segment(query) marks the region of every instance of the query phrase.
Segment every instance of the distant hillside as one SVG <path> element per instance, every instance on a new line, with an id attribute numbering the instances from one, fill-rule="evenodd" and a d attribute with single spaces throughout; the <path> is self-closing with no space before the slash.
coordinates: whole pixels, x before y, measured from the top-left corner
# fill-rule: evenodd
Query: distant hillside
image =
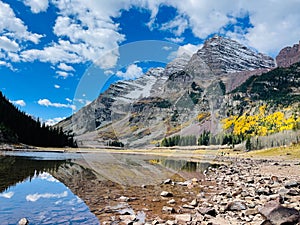
<path id="1" fill-rule="evenodd" d="M 244 93 L 244 96 L 249 98 L 253 101 L 261 100 L 276 104 L 286 105 L 290 105 L 297 102 L 300 102 L 300 61 L 286 68 L 277 68 L 269 72 L 265 73 L 260 76 L 252 76 L 244 83 L 239 87 L 232 92 L 235 93 Z"/>
<path id="2" fill-rule="evenodd" d="M 56 147 L 71 146 L 73 147 L 77 144 L 75 144 L 71 135 L 63 133 L 62 129 L 53 128 L 40 123 L 40 122 L 35 120 L 30 116 L 21 111 L 12 104 L 5 98 L 0 91 L 0 142 L 9 143 L 15 143 L 19 142 L 25 144 L 36 146 L 47 147 Z"/>

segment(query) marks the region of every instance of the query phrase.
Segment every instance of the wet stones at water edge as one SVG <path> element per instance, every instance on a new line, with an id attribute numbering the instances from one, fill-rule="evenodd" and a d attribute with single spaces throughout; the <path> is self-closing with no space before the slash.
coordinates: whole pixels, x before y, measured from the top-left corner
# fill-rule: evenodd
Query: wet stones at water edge
<path id="1" fill-rule="evenodd" d="M 290 224 L 295 225 L 300 224 L 300 180 L 298 176 L 300 169 L 300 165 L 295 165 L 291 162 L 288 167 L 285 162 L 266 160 L 220 158 L 219 160 L 231 161 L 231 164 L 222 165 L 217 168 L 208 168 L 205 177 L 201 179 L 188 180 L 179 182 L 171 180 L 162 181 L 160 186 L 161 190 L 155 192 L 154 198 L 158 201 L 151 201 L 150 204 L 159 209 L 157 214 L 153 214 L 153 208 L 149 211 L 144 211 L 145 215 L 143 222 L 136 214 L 140 209 L 134 209 L 134 205 L 130 206 L 131 201 L 125 203 L 134 210 L 125 217 L 119 217 L 118 224 L 124 224 L 169 225 L 171 224 L 204 225 L 285 225 Z M 290 168 L 294 173 L 287 173 Z M 188 184 L 190 185 L 182 185 L 182 183 Z"/>

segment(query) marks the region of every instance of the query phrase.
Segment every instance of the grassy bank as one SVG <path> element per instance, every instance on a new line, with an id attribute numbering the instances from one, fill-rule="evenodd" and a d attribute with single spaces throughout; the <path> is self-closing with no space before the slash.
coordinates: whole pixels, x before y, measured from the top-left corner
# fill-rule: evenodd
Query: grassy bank
<path id="1" fill-rule="evenodd" d="M 286 160 L 284 159 L 291 160 L 295 160 L 300 159 L 300 144 L 296 144 L 298 145 L 295 145 L 283 147 L 270 148 L 261 150 L 255 150 L 247 152 L 242 151 L 226 150 L 222 150 L 226 155 L 234 157 L 247 157 L 254 158 L 279 159 Z"/>

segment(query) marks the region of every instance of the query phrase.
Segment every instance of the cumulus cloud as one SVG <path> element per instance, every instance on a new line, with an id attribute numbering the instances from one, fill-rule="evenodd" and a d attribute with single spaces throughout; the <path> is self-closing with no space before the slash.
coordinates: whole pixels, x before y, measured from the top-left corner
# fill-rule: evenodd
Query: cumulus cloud
<path id="1" fill-rule="evenodd" d="M 2 49 L 6 51 L 11 51 L 13 52 L 18 51 L 19 47 L 18 43 L 16 43 L 16 41 L 8 39 L 6 36 L 0 36 L 0 49 Z"/>
<path id="2" fill-rule="evenodd" d="M 48 0 L 23 0 L 23 1 L 25 5 L 30 7 L 32 12 L 34 13 L 38 13 L 46 11 L 49 5 L 49 4 Z"/>
<path id="3" fill-rule="evenodd" d="M 14 192 L 7 192 L 5 193 L 0 193 L 0 197 L 9 199 L 13 197 L 14 196 Z"/>
<path id="4" fill-rule="evenodd" d="M 132 64 L 127 67 L 125 72 L 119 71 L 115 74 L 119 77 L 126 79 L 134 79 L 139 77 L 143 75 L 143 71 L 141 67 L 139 67 L 135 64 Z"/>
<path id="5" fill-rule="evenodd" d="M 179 48 L 175 51 L 171 52 L 168 58 L 171 60 L 172 60 L 179 57 L 186 55 L 190 57 L 199 50 L 202 46 L 202 44 L 198 45 L 186 44 L 187 45 L 179 46 Z"/>
<path id="6" fill-rule="evenodd" d="M 49 62 L 54 64 L 62 62 L 62 60 L 67 63 L 78 63 L 93 62 L 97 63 L 103 68 L 109 68 L 115 65 L 119 54 L 111 54 L 107 55 L 107 52 L 118 48 L 119 43 L 125 40 L 125 36 L 118 32 L 119 26 L 112 21 L 111 17 L 117 17 L 120 13 L 120 9 L 129 4 L 119 1 L 110 2 L 89 0 L 90 1 L 82 1 L 78 0 L 68 1 L 53 0 L 52 3 L 59 9 L 59 15 L 56 20 L 53 29 L 54 34 L 60 39 L 57 43 L 53 43 L 41 49 L 33 49 L 27 50 L 22 53 L 22 57 L 24 61 L 31 61 L 38 60 L 44 62 Z M 100 57 L 105 57 L 105 59 L 99 60 Z"/>
<path id="7" fill-rule="evenodd" d="M 41 198 L 63 198 L 68 196 L 68 192 L 66 191 L 62 192 L 64 193 L 55 194 L 51 193 L 37 194 L 39 193 L 31 194 L 27 195 L 26 198 L 27 201 L 34 202 L 38 201 Z"/>
<path id="8" fill-rule="evenodd" d="M 15 105 L 23 107 L 27 105 L 26 104 L 24 100 L 18 100 L 14 101 L 9 101 Z"/>
<path id="9" fill-rule="evenodd" d="M 56 71 L 56 73 L 59 77 L 66 78 L 70 76 L 72 76 L 72 74 L 64 71 Z"/>
<path id="10" fill-rule="evenodd" d="M 281 1 L 261 0 L 246 1 L 226 0 L 222 1 L 216 0 L 205 1 L 183 0 L 132 0 L 128 1 L 122 0 L 112 0 L 108 1 L 88 0 L 84 1 L 78 0 L 67 1 L 61 0 L 22 0 L 35 13 L 46 11 L 50 3 L 57 8 L 58 13 L 53 30 L 58 39 L 39 48 L 23 49 L 22 42 L 27 41 L 38 44 L 42 35 L 29 32 L 23 21 L 17 18 L 10 6 L 0 0 L 0 48 L 9 53 L 17 51 L 21 51 L 19 55 L 7 54 L 10 60 L 32 62 L 36 60 L 43 62 L 49 62 L 58 66 L 59 70 L 67 72 L 74 71 L 68 64 L 74 64 L 90 62 L 96 63 L 104 69 L 109 69 L 116 65 L 119 56 L 118 47 L 126 38 L 119 29 L 119 24 L 114 23 L 113 18 L 118 18 L 123 10 L 128 10 L 133 6 L 146 9 L 150 12 L 150 18 L 147 24 L 153 30 L 170 31 L 174 36 L 165 39 L 177 43 L 182 43 L 184 39 L 183 34 L 189 28 L 195 36 L 201 39 L 207 39 L 211 34 L 220 33 L 226 36 L 231 37 L 265 53 L 274 54 L 284 47 L 299 41 L 300 33 L 300 28 L 298 24 L 300 20 L 299 7 L 299 0 Z M 157 24 L 156 18 L 161 5 L 165 5 L 175 8 L 177 12 L 176 16 L 163 24 Z M 248 17 L 252 27 L 239 26 L 238 19 Z M 229 26 L 235 28 L 229 31 L 225 28 Z"/>
<path id="11" fill-rule="evenodd" d="M 75 71 L 75 69 L 71 66 L 68 65 L 64 63 L 60 63 L 58 66 L 59 69 L 66 71 Z"/>
<path id="12" fill-rule="evenodd" d="M 36 44 L 39 43 L 40 39 L 42 35 L 34 33 L 29 32 L 27 27 L 21 19 L 17 18 L 15 14 L 9 5 L 9 4 L 1 2 L 0 0 L 0 34 L 2 34 L 2 36 L 5 36 L 11 40 L 28 41 L 32 42 Z"/>
<path id="13" fill-rule="evenodd" d="M 63 108 L 69 108 L 73 110 L 76 110 L 76 106 L 74 105 L 69 104 L 57 103 L 53 103 L 48 99 L 39 99 L 38 102 L 39 105 L 48 107 Z"/>
<path id="14" fill-rule="evenodd" d="M 299 41 L 300 33 L 300 28 L 298 24 L 300 20 L 299 7 L 294 7 L 299 5 L 299 0 L 283 1 L 273 1 L 269 0 L 265 1 L 261 1 L 257 0 L 253 1 L 240 1 L 230 0 L 220 1 L 216 0 L 206 1 L 197 1 L 189 0 L 185 1 L 175 0 L 173 1 L 161 0 L 159 4 L 168 4 L 176 8 L 180 14 L 185 15 L 185 18 L 187 18 L 189 27 L 195 36 L 204 39 L 210 35 L 216 33 L 223 32 L 225 27 L 229 26 L 238 28 L 237 21 L 237 18 L 244 18 L 248 16 L 252 26 L 246 28 L 242 27 L 243 31 L 242 32 L 238 29 L 228 32 L 228 36 L 232 37 L 262 52 L 275 55 L 281 48 Z M 183 25 L 187 24 L 184 20 Z M 225 35 L 227 35 L 226 30 L 225 28 Z"/>
<path id="15" fill-rule="evenodd" d="M 54 88 L 59 89 L 60 87 L 61 86 L 56 84 L 55 83 Z"/>
<path id="16" fill-rule="evenodd" d="M 173 33 L 177 36 L 181 36 L 188 27 L 188 20 L 181 15 L 178 15 L 177 17 L 170 21 L 166 23 L 162 24 L 161 28 L 160 29 L 164 31 L 168 30 L 169 31 Z"/>
<path id="17" fill-rule="evenodd" d="M 54 118 L 48 119 L 44 121 L 46 125 L 51 126 L 52 126 L 65 119 L 67 117 L 58 117 Z"/>

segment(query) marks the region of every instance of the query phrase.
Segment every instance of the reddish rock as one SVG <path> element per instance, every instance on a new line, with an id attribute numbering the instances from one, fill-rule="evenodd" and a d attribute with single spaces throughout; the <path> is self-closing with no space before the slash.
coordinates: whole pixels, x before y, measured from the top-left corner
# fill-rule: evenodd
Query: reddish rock
<path id="1" fill-rule="evenodd" d="M 279 53 L 277 57 L 276 58 L 277 66 L 280 67 L 288 67 L 293 64 L 299 62 L 300 62 L 300 41 L 299 44 L 296 44 L 291 47 L 290 46 L 282 49 Z"/>

